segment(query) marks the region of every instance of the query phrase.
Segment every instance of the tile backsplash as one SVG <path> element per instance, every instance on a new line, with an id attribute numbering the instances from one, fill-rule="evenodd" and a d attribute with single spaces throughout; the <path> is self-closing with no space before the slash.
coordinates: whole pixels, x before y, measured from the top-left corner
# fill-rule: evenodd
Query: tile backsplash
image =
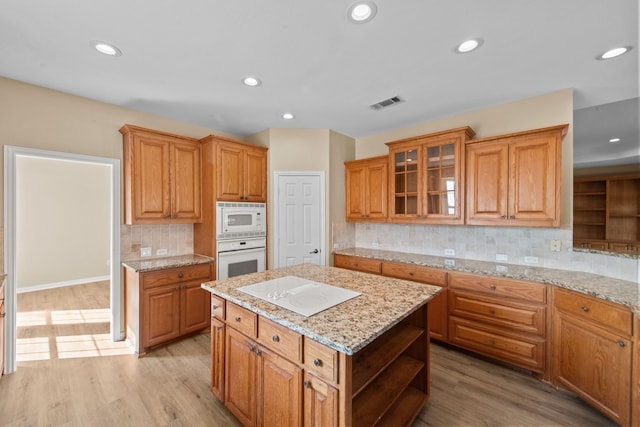
<path id="1" fill-rule="evenodd" d="M 638 281 L 640 264 L 637 258 L 631 258 L 594 253 L 572 252 L 572 230 L 551 228 L 447 226 L 365 223 L 336 223 L 333 227 L 333 243 L 340 248 L 356 247 L 415 253 L 436 256 L 445 256 L 445 250 L 453 250 L 456 254 L 450 257 L 496 262 L 496 255 L 506 255 L 507 259 L 499 262 L 593 273 L 631 281 Z M 561 248 L 559 252 L 551 252 L 551 244 L 553 240 L 560 240 Z"/>
<path id="2" fill-rule="evenodd" d="M 141 259 L 140 249 L 144 247 L 151 247 L 151 258 L 182 255 L 193 253 L 193 224 L 171 224 L 169 225 L 121 225 L 120 234 L 121 259 L 126 260 Z M 157 255 L 157 249 L 167 249 L 166 255 Z"/>

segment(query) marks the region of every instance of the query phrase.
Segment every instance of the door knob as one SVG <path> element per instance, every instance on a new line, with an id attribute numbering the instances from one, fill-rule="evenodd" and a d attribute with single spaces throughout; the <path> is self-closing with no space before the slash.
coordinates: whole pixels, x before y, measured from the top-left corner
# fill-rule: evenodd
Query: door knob
<path id="1" fill-rule="evenodd" d="M 319 251 L 318 249 L 314 249 L 314 250 L 308 253 L 312 254 L 316 254 L 320 252 Z"/>

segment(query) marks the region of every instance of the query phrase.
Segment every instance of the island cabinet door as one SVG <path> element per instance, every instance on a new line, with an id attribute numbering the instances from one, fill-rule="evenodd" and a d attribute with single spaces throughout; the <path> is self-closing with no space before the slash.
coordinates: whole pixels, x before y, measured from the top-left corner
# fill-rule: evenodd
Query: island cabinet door
<path id="1" fill-rule="evenodd" d="M 306 374 L 304 384 L 304 426 L 319 427 L 329 427 L 338 426 L 339 403 L 338 396 L 339 398 L 338 390 L 311 375 Z"/>
<path id="2" fill-rule="evenodd" d="M 257 359 L 256 377 L 257 389 L 257 426 L 298 427 L 302 425 L 302 383 L 303 375 L 300 367 L 267 350 L 263 347 L 259 347 L 256 351 Z"/>
<path id="3" fill-rule="evenodd" d="M 256 425 L 256 356 L 255 351 L 257 346 L 254 342 L 229 326 L 226 334 L 225 353 L 226 357 L 225 376 L 225 406 L 246 426 L 252 426 Z"/>
<path id="4" fill-rule="evenodd" d="M 224 402 L 224 380 L 225 352 L 225 324 L 221 321 L 215 318 L 211 318 L 211 332 L 210 336 L 211 340 L 211 391 L 217 398 Z"/>

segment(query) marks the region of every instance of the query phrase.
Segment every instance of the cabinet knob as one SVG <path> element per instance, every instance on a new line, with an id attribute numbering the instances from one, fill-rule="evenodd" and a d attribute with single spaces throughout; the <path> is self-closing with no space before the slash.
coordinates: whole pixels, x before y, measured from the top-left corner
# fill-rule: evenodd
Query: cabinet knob
<path id="1" fill-rule="evenodd" d="M 618 346 L 622 348 L 623 347 L 625 347 L 625 342 L 621 340 L 618 340 L 617 343 Z"/>
<path id="2" fill-rule="evenodd" d="M 249 344 L 248 347 L 249 351 L 252 352 L 254 351 L 255 347 L 253 344 Z"/>
<path id="3" fill-rule="evenodd" d="M 215 310 L 216 310 L 220 307 L 217 305 L 212 305 L 212 309 Z"/>
<path id="4" fill-rule="evenodd" d="M 409 272 L 409 276 L 414 276 L 414 272 Z"/>
<path id="5" fill-rule="evenodd" d="M 587 313 L 588 311 L 589 313 L 589 307 L 585 306 L 582 306 L 581 308 L 583 312 Z"/>
<path id="6" fill-rule="evenodd" d="M 496 289 L 496 285 L 493 285 L 493 284 L 489 286 L 489 289 L 493 291 L 497 290 Z"/>
<path id="7" fill-rule="evenodd" d="M 182 279 L 184 276 L 185 275 L 181 272 L 179 273 L 178 274 L 178 278 Z"/>
<path id="8" fill-rule="evenodd" d="M 314 361 L 313 362 L 316 367 L 318 367 L 322 365 L 322 361 L 319 359 L 314 359 Z"/>
<path id="9" fill-rule="evenodd" d="M 501 218 L 502 219 L 507 219 L 507 216 L 506 215 L 502 215 Z"/>
<path id="10" fill-rule="evenodd" d="M 516 218 L 514 217 L 516 216 L 512 215 L 508 218 L 512 220 Z"/>
<path id="11" fill-rule="evenodd" d="M 235 321 L 237 322 L 240 322 L 241 321 L 241 317 L 237 316 L 239 317 L 235 317 Z"/>
<path id="12" fill-rule="evenodd" d="M 272 335 L 272 341 L 275 342 L 279 342 L 280 340 L 278 335 L 274 335 L 273 337 Z"/>
<path id="13" fill-rule="evenodd" d="M 493 315 L 494 313 L 495 315 L 495 310 L 494 309 L 490 309 L 489 312 L 489 313 Z"/>
<path id="14" fill-rule="evenodd" d="M 304 387 L 306 388 L 310 388 L 311 386 L 311 385 L 310 381 L 304 381 Z"/>
<path id="15" fill-rule="evenodd" d="M 255 353 L 257 356 L 261 356 L 262 352 L 260 349 L 257 349 L 255 352 Z"/>
<path id="16" fill-rule="evenodd" d="M 218 331 L 222 330 L 222 326 L 217 326 L 216 329 Z"/>

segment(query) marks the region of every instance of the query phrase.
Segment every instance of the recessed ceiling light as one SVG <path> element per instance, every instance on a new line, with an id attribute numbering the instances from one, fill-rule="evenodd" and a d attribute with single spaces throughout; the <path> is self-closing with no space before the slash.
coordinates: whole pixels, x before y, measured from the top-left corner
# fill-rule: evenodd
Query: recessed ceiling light
<path id="1" fill-rule="evenodd" d="M 610 59 L 620 56 L 628 52 L 631 48 L 630 46 L 626 46 L 624 47 L 619 47 L 613 48 L 609 50 L 598 56 L 597 55 L 597 59 L 603 60 Z"/>
<path id="2" fill-rule="evenodd" d="M 455 51 L 458 53 L 468 53 L 475 50 L 480 47 L 483 43 L 483 40 L 480 38 L 477 38 L 473 39 L 469 39 L 462 42 L 456 47 Z"/>
<path id="3" fill-rule="evenodd" d="M 247 76 L 242 79 L 243 84 L 245 84 L 247 86 L 253 87 L 261 85 L 261 80 L 255 77 L 251 76 Z"/>
<path id="4" fill-rule="evenodd" d="M 611 138 L 609 141 L 609 142 L 614 143 L 620 142 L 622 140 L 619 138 Z"/>
<path id="5" fill-rule="evenodd" d="M 92 40 L 90 43 L 91 47 L 103 54 L 110 56 L 121 56 L 122 52 L 115 46 L 108 43 L 96 40 Z"/>
<path id="6" fill-rule="evenodd" d="M 291 113 L 283 113 L 282 116 L 283 119 L 287 120 L 291 120 L 295 118 L 295 115 Z"/>
<path id="7" fill-rule="evenodd" d="M 355 23 L 365 23 L 371 21 L 375 16 L 377 12 L 377 7 L 375 3 L 371 1 L 360 1 L 352 4 L 348 9 L 348 16 L 349 20 Z"/>

